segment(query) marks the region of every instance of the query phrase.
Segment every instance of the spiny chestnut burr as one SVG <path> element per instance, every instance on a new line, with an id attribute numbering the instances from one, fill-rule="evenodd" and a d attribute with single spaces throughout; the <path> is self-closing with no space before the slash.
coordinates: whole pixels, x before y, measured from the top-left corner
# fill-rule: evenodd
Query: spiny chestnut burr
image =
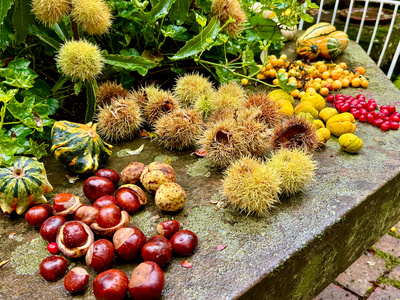
<path id="1" fill-rule="evenodd" d="M 172 245 L 174 252 L 179 255 L 190 255 L 195 249 L 198 243 L 198 241 L 197 237 L 192 231 L 188 230 L 182 230 L 177 232 L 171 237 L 170 241 Z"/>
<path id="2" fill-rule="evenodd" d="M 60 228 L 57 234 L 56 241 L 57 245 L 59 249 L 65 256 L 73 258 L 80 257 L 85 255 L 90 246 L 94 241 L 94 237 L 93 233 L 88 225 L 82 222 L 78 221 L 70 221 L 63 224 Z"/>
<path id="3" fill-rule="evenodd" d="M 180 224 L 178 221 L 174 220 L 168 220 L 162 222 L 157 225 L 157 231 L 160 235 L 165 237 L 168 239 L 170 239 L 178 230 L 179 232 Z"/>
<path id="4" fill-rule="evenodd" d="M 90 205 L 81 205 L 76 211 L 74 215 L 74 220 L 80 221 L 88 225 L 89 225 L 96 221 L 98 214 L 99 209 L 95 207 Z"/>
<path id="5" fill-rule="evenodd" d="M 113 237 L 113 243 L 115 247 L 115 250 L 118 256 L 127 261 L 135 259 L 141 252 L 143 246 L 146 242 L 146 237 L 140 229 L 136 227 L 131 227 L 127 228 L 122 228 L 116 231 Z"/>
<path id="6" fill-rule="evenodd" d="M 59 193 L 61 194 L 57 194 L 54 198 L 53 207 L 53 214 L 56 215 L 61 216 L 67 220 L 71 220 L 72 219 L 74 214 L 78 207 L 79 207 L 83 204 L 80 201 L 79 197 L 68 193 Z"/>
<path id="7" fill-rule="evenodd" d="M 51 216 L 53 217 L 49 217 L 46 221 L 44 221 L 40 228 L 40 233 L 41 237 L 50 243 L 55 242 L 57 233 L 59 229 L 66 221 L 63 217 L 59 216 Z"/>
<path id="8" fill-rule="evenodd" d="M 175 182 L 176 178 L 174 169 L 169 165 L 165 163 L 157 162 L 152 162 L 144 168 L 141 174 L 140 180 L 145 189 L 149 192 L 153 194 L 155 193 L 159 186 L 166 182 Z"/>
<path id="9" fill-rule="evenodd" d="M 132 213 L 139 209 L 141 205 L 145 205 L 147 202 L 146 196 L 141 188 L 133 184 L 125 184 L 118 188 L 116 192 L 115 191 L 115 196 L 118 206 L 129 213 Z"/>
<path id="10" fill-rule="evenodd" d="M 141 174 L 145 167 L 146 166 L 142 163 L 138 162 L 133 162 L 123 169 L 121 173 L 121 177 L 122 181 L 126 184 L 136 184 L 140 183 L 140 178 Z"/>
<path id="11" fill-rule="evenodd" d="M 106 195 L 111 195 L 114 193 L 115 189 L 114 185 L 110 180 L 103 177 L 96 176 L 92 176 L 88 178 L 84 181 L 83 188 L 83 192 L 86 197 L 93 201 L 94 201 L 100 197 Z"/>
<path id="12" fill-rule="evenodd" d="M 105 178 L 109 180 L 113 183 L 115 187 L 117 186 L 120 179 L 120 175 L 115 170 L 111 169 L 101 169 L 96 172 L 95 176 L 97 176 Z"/>
<path id="13" fill-rule="evenodd" d="M 156 263 L 149 261 L 145 261 L 137 266 L 132 273 L 129 283 L 129 293 L 133 299 L 138 300 L 151 300 L 155 299 L 161 295 L 165 282 L 163 273 L 160 267 Z"/>
<path id="14" fill-rule="evenodd" d="M 99 212 L 96 221 L 90 225 L 94 233 L 102 237 L 108 238 L 112 238 L 113 234 L 119 229 L 128 226 L 130 221 L 130 215 L 125 211 L 121 211 L 119 207 L 115 205 L 107 205 L 99 210 Z"/>
<path id="15" fill-rule="evenodd" d="M 50 205 L 46 204 L 40 204 L 42 205 L 37 205 L 32 207 L 26 212 L 25 217 L 26 222 L 30 225 L 34 227 L 40 227 L 45 220 L 51 216 L 52 216 L 52 209 Z"/>
<path id="16" fill-rule="evenodd" d="M 142 248 L 141 254 L 144 261 L 152 261 L 156 263 L 160 266 L 166 265 L 170 260 L 172 256 L 172 246 L 169 240 L 162 236 L 157 235 L 150 238 L 147 242 Z"/>
<path id="17" fill-rule="evenodd" d="M 75 267 L 69 271 L 64 279 L 64 286 L 66 290 L 70 293 L 78 293 L 84 290 L 86 287 L 89 281 L 89 276 L 88 272 L 84 269 L 80 267 Z"/>
<path id="18" fill-rule="evenodd" d="M 98 209 L 100 209 L 105 206 L 112 204 L 116 205 L 116 200 L 114 196 L 110 195 L 105 195 L 100 197 L 94 202 L 93 206 L 97 208 Z"/>
<path id="19" fill-rule="evenodd" d="M 111 269 L 101 273 L 96 276 L 93 283 L 93 290 L 95 298 L 99 300 L 122 300 L 126 296 L 128 288 L 128 284 L 129 280 L 125 273 L 117 269 Z"/>
<path id="20" fill-rule="evenodd" d="M 110 268 L 111 267 L 114 255 L 114 245 L 109 240 L 103 239 L 99 239 L 92 244 L 89 248 L 86 254 L 85 260 L 87 265 L 96 272 L 100 273 Z"/>
<path id="21" fill-rule="evenodd" d="M 68 265 L 66 260 L 64 257 L 56 255 L 55 255 L 48 257 L 43 260 L 40 265 L 40 273 L 43 278 L 47 281 L 52 281 L 60 277 L 64 274 L 67 269 Z"/>

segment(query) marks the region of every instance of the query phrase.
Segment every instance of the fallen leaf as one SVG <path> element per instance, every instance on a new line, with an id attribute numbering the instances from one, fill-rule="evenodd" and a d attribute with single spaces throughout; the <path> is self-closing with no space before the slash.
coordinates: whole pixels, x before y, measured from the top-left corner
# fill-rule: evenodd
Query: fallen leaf
<path id="1" fill-rule="evenodd" d="M 16 232 L 13 232 L 9 234 L 9 238 L 11 239 L 15 237 L 17 234 Z"/>
<path id="2" fill-rule="evenodd" d="M 144 129 L 141 129 L 139 134 L 141 138 L 142 137 L 148 137 L 148 131 Z"/>
<path id="3" fill-rule="evenodd" d="M 138 148 L 139 149 L 132 150 L 127 148 L 119 150 L 117 153 L 117 156 L 120 157 L 126 156 L 129 155 L 133 155 L 140 154 L 142 151 L 144 147 L 144 143 L 143 145 Z"/>
<path id="4" fill-rule="evenodd" d="M 160 217 L 157 213 L 157 215 L 151 217 L 152 220 L 156 220 L 160 219 Z"/>
<path id="5" fill-rule="evenodd" d="M 200 148 L 195 151 L 195 152 L 198 156 L 203 157 L 205 157 L 207 154 L 204 148 Z"/>
<path id="6" fill-rule="evenodd" d="M 366 255 L 370 256 L 374 256 L 376 252 L 373 248 L 368 248 L 366 252 Z"/>
<path id="7" fill-rule="evenodd" d="M 220 251 L 226 248 L 228 246 L 226 245 L 220 244 L 222 245 L 219 245 L 215 248 L 219 251 Z"/>
<path id="8" fill-rule="evenodd" d="M 217 200 L 211 199 L 210 202 L 212 204 L 216 204 L 219 202 Z"/>
<path id="9" fill-rule="evenodd" d="M 43 126 L 43 122 L 38 113 L 35 110 L 34 114 L 33 119 L 37 125 L 37 127 L 41 127 Z"/>
<path id="10" fill-rule="evenodd" d="M 191 267 L 192 269 L 193 264 L 189 262 L 185 261 L 184 261 L 181 263 L 182 267 L 190 269 Z"/>
<path id="11" fill-rule="evenodd" d="M 374 266 L 376 263 L 372 261 L 367 261 L 367 262 L 370 266 Z"/>
<path id="12" fill-rule="evenodd" d="M 72 184 L 76 182 L 78 179 L 79 181 L 79 176 L 71 176 L 67 174 L 66 176 L 68 180 L 69 183 Z"/>
<path id="13" fill-rule="evenodd" d="M 0 268 L 7 264 L 10 260 L 6 260 L 1 262 L 0 263 Z"/>

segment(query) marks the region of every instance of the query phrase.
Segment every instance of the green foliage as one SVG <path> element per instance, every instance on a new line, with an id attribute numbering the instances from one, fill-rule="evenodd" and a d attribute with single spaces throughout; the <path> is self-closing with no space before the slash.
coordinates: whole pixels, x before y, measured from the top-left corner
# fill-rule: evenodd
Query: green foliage
<path id="1" fill-rule="evenodd" d="M 398 75 L 394 81 L 395 82 L 393 82 L 395 86 L 399 89 L 400 89 L 400 75 Z"/>
<path id="2" fill-rule="evenodd" d="M 50 87 L 44 80 L 36 80 L 38 75 L 33 70 L 29 68 L 30 63 L 27 59 L 18 58 L 10 62 L 6 68 L 0 68 L 0 76 L 2 80 L 0 86 L 0 165 L 11 165 L 14 161 L 14 156 L 19 154 L 28 155 L 33 155 L 39 158 L 47 154 L 45 142 L 39 143 L 37 139 L 48 139 L 54 121 L 48 116 L 54 114 L 58 106 L 58 102 L 55 98 L 50 98 Z"/>

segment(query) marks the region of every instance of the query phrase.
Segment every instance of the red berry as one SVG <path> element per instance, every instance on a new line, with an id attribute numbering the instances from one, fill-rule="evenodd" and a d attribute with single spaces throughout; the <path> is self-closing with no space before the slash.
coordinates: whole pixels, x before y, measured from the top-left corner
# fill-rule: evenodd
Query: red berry
<path id="1" fill-rule="evenodd" d="M 392 106 L 388 106 L 388 108 L 387 108 L 390 114 L 390 115 L 394 113 L 395 111 L 396 113 L 396 109 L 395 106 L 391 105 Z"/>
<path id="2" fill-rule="evenodd" d="M 381 127 L 381 126 L 384 122 L 384 120 L 380 119 L 375 119 L 372 124 L 377 127 Z"/>
<path id="3" fill-rule="evenodd" d="M 336 100 L 338 100 L 342 98 L 343 100 L 345 98 L 343 94 L 336 94 L 335 97 Z"/>
<path id="4" fill-rule="evenodd" d="M 400 122 L 400 116 L 396 115 L 397 114 L 394 114 L 390 115 L 390 120 L 396 122 Z"/>
<path id="5" fill-rule="evenodd" d="M 367 115 L 365 114 L 360 114 L 359 119 L 360 122 L 365 122 L 367 117 Z"/>
<path id="6" fill-rule="evenodd" d="M 391 127 L 391 125 L 389 121 L 385 121 L 387 122 L 383 122 L 381 125 L 381 129 L 385 131 L 388 131 Z"/>
<path id="7" fill-rule="evenodd" d="M 382 119 L 382 120 L 387 116 L 383 113 L 381 112 L 377 112 L 379 113 L 376 113 L 375 118 L 378 119 Z"/>
<path id="8" fill-rule="evenodd" d="M 374 122 L 375 118 L 372 114 L 368 113 L 367 116 L 367 122 L 371 124 Z"/>
<path id="9" fill-rule="evenodd" d="M 333 102 L 334 100 L 334 96 L 332 95 L 328 95 L 327 98 L 328 103 L 329 102 Z"/>
<path id="10" fill-rule="evenodd" d="M 391 121 L 390 118 L 391 117 L 386 116 L 382 119 L 385 121 Z"/>
<path id="11" fill-rule="evenodd" d="M 348 112 L 350 109 L 350 105 L 347 103 L 342 104 L 344 105 L 338 106 L 337 107 L 337 108 L 341 113 L 346 112 Z"/>
<path id="12" fill-rule="evenodd" d="M 376 103 L 376 101 L 372 98 L 368 100 L 368 103 Z"/>
<path id="13" fill-rule="evenodd" d="M 348 100 L 352 98 L 352 96 L 351 95 L 347 95 L 343 97 L 347 100 Z"/>
<path id="14" fill-rule="evenodd" d="M 390 124 L 390 128 L 396 130 L 400 129 L 399 128 L 399 122 L 397 122 L 391 121 Z"/>
<path id="15" fill-rule="evenodd" d="M 366 108 L 367 104 L 366 102 L 360 102 L 360 105 L 364 108 Z"/>
<path id="16" fill-rule="evenodd" d="M 376 106 L 376 104 L 374 105 L 373 103 L 369 103 L 366 105 L 366 109 L 369 111 L 371 111 L 375 110 Z"/>
<path id="17" fill-rule="evenodd" d="M 366 102 L 365 101 L 365 95 L 361 94 L 358 94 L 356 97 L 358 100 Z"/>
<path id="18" fill-rule="evenodd" d="M 390 114 L 388 109 L 383 109 L 381 108 L 380 112 L 386 115 L 387 116 L 391 115 Z"/>
<path id="19" fill-rule="evenodd" d="M 355 119 L 358 119 L 360 116 L 360 112 L 356 109 L 355 108 L 353 112 L 350 113 L 354 116 Z"/>
<path id="20" fill-rule="evenodd" d="M 59 251 L 57 244 L 54 242 L 52 242 L 47 245 L 47 250 L 52 254 L 57 254 Z"/>
<path id="21" fill-rule="evenodd" d="M 380 106 L 380 111 L 382 111 L 382 109 L 386 109 L 389 107 L 387 105 L 384 105 Z"/>
<path id="22" fill-rule="evenodd" d="M 360 113 L 361 114 L 367 114 L 368 112 L 365 108 L 361 108 L 359 109 Z"/>

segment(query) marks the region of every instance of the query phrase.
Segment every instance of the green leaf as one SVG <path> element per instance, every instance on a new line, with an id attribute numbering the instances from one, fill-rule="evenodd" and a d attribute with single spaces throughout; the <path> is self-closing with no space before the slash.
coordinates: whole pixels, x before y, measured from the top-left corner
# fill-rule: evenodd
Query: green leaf
<path id="1" fill-rule="evenodd" d="M 186 0 L 177 0 L 172 6 L 169 13 L 169 16 L 171 20 L 176 22 L 176 24 L 180 25 L 184 23 L 188 17 L 189 13 L 190 3 L 191 5 L 192 1 Z"/>
<path id="2" fill-rule="evenodd" d="M 28 34 L 29 32 L 29 27 L 35 22 L 35 18 L 33 14 L 31 14 L 31 6 L 23 0 L 15 0 L 15 4 L 14 13 L 12 19 L 13 26 L 15 31 L 16 37 L 17 42 L 23 42 Z"/>
<path id="3" fill-rule="evenodd" d="M 216 37 L 220 28 L 220 21 L 214 16 L 210 21 L 208 25 L 196 36 L 190 40 L 172 57 L 169 59 L 175 60 L 193 56 L 205 49 L 208 44 L 206 39 L 210 39 L 214 40 Z"/>
<path id="4" fill-rule="evenodd" d="M 57 112 L 56 111 L 59 107 L 59 101 L 57 99 L 53 98 L 49 98 L 48 100 L 47 98 L 47 103 L 49 107 L 49 111 L 48 115 L 53 115 Z"/>
<path id="5" fill-rule="evenodd" d="M 25 153 L 25 155 L 33 155 L 38 159 L 39 159 L 43 156 L 46 156 L 47 154 L 47 153 L 46 149 L 48 145 L 47 146 L 45 142 L 39 144 L 35 141 L 31 139 L 29 139 L 30 147 Z"/>
<path id="6" fill-rule="evenodd" d="M 1 25 L 0 26 L 0 49 L 4 51 L 8 47 L 10 43 L 14 41 L 15 37 L 11 25 L 10 26 L 9 22 L 5 22 Z"/>
<path id="7" fill-rule="evenodd" d="M 6 78 L 6 80 L 2 83 L 15 87 L 28 89 L 33 87 L 34 79 L 34 78 L 36 78 L 31 75 L 25 75 L 21 74 L 15 78 Z"/>
<path id="8" fill-rule="evenodd" d="M 149 13 L 150 18 L 149 18 L 151 23 L 153 23 L 157 21 L 158 19 L 163 17 L 167 15 L 171 7 L 174 3 L 177 0 L 160 0 L 152 9 Z"/>
<path id="9" fill-rule="evenodd" d="M 16 94 L 18 93 L 18 89 L 12 89 L 5 92 L 1 89 L 0 90 L 0 102 L 7 103 L 12 99 L 13 99 Z"/>
<path id="10" fill-rule="evenodd" d="M 68 81 L 68 77 L 64 76 L 61 76 L 56 83 L 53 88 L 52 91 L 54 93 L 58 90 Z"/>
<path id="11" fill-rule="evenodd" d="M 8 166 L 13 164 L 14 160 L 14 156 L 18 150 L 17 141 L 17 139 L 12 139 L 6 135 L 4 133 L 0 132 L 0 165 L 4 166 Z"/>
<path id="12" fill-rule="evenodd" d="M 207 22 L 207 18 L 204 16 L 195 12 L 195 17 L 196 21 L 201 27 L 205 27 Z"/>
<path id="13" fill-rule="evenodd" d="M 50 93 L 50 87 L 46 81 L 39 79 L 34 84 L 33 88 L 31 88 L 27 90 L 23 90 L 21 91 L 21 95 L 24 97 L 28 96 L 32 96 L 39 100 L 47 99 L 49 97 Z"/>
<path id="14" fill-rule="evenodd" d="M 26 137 L 30 134 L 32 133 L 32 129 L 29 128 L 22 124 L 20 124 L 13 127 L 8 131 L 8 135 L 11 139 L 11 135 L 15 137 L 16 137 L 17 141 L 16 145 L 15 145 L 17 149 L 15 154 L 24 154 L 29 148 L 30 144 Z"/>
<path id="15" fill-rule="evenodd" d="M 55 23 L 52 27 L 53 29 L 61 40 L 64 41 L 66 41 L 68 38 L 67 39 L 68 33 L 66 29 L 65 26 L 62 26 L 62 27 L 57 23 Z"/>
<path id="16" fill-rule="evenodd" d="M 297 86 L 296 84 L 289 83 L 288 85 L 288 80 L 287 76 L 283 73 L 278 72 L 277 75 L 278 80 L 279 84 L 279 85 L 282 89 L 288 93 L 289 93 L 298 87 Z"/>
<path id="17" fill-rule="evenodd" d="M 87 108 L 85 118 L 85 123 L 92 122 L 94 117 L 95 110 L 96 104 L 96 100 L 94 86 L 95 86 L 91 81 L 86 83 L 87 103 Z"/>
<path id="18" fill-rule="evenodd" d="M 211 12 L 211 7 L 212 1 L 208 0 L 196 0 L 196 4 L 202 9 L 205 14 L 207 14 Z"/>
<path id="19" fill-rule="evenodd" d="M 10 9 L 14 1 L 12 0 L 1 0 L 0 7 L 0 25 L 2 25 L 9 9 Z"/>
<path id="20" fill-rule="evenodd" d="M 31 26 L 30 31 L 30 32 L 42 41 L 46 43 L 51 46 L 58 51 L 61 45 L 60 43 L 49 36 L 44 32 L 40 30 L 35 26 Z"/>
<path id="21" fill-rule="evenodd" d="M 82 81 L 79 81 L 75 83 L 74 86 L 74 91 L 75 95 L 79 95 L 80 91 L 81 91 L 82 85 L 83 84 Z"/>
<path id="22" fill-rule="evenodd" d="M 152 61 L 139 56 L 133 56 L 111 55 L 104 55 L 103 57 L 105 63 L 116 66 L 132 71 L 137 71 L 140 75 L 144 76 L 146 75 L 148 70 L 155 67 L 157 64 Z"/>

